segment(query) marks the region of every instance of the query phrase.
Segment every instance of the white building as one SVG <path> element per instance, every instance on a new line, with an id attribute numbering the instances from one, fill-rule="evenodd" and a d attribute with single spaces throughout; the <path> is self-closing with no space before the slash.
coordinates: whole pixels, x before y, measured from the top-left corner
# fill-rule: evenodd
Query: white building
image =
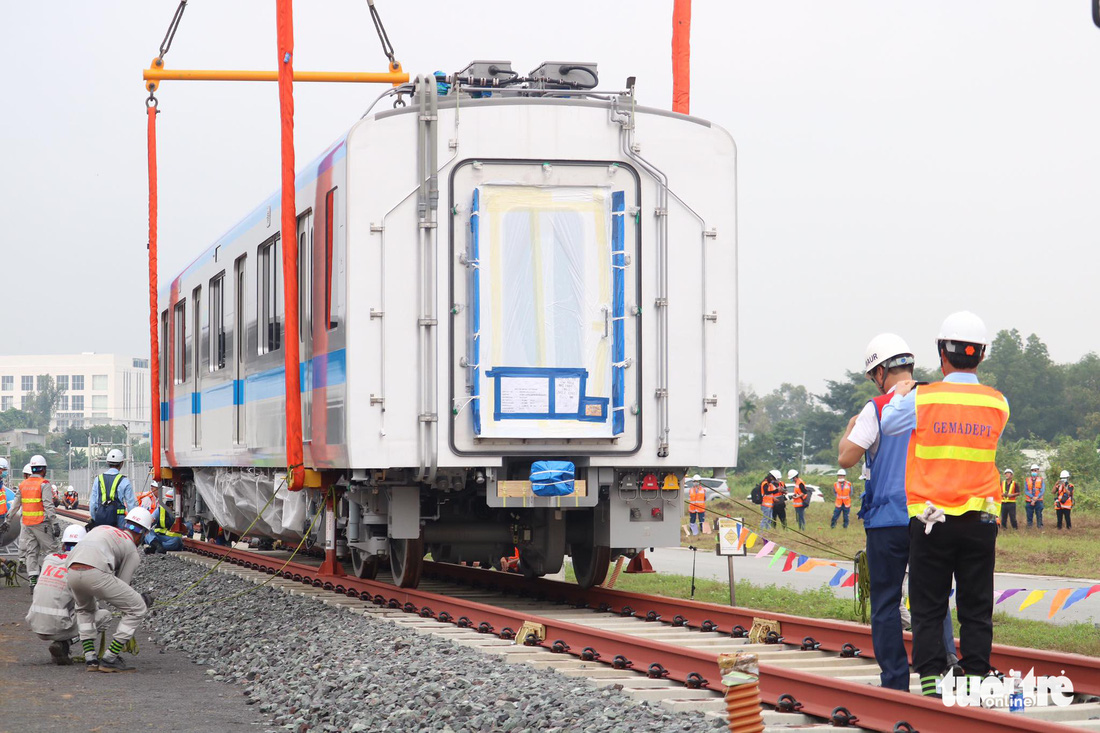
<path id="1" fill-rule="evenodd" d="M 148 435 L 150 424 L 150 372 L 148 359 L 87 352 L 73 355 L 46 355 L 0 356 L 0 411 L 11 409 L 28 409 L 44 375 L 52 376 L 63 394 L 50 427 L 54 430 L 98 424 L 127 425 L 133 435 Z"/>

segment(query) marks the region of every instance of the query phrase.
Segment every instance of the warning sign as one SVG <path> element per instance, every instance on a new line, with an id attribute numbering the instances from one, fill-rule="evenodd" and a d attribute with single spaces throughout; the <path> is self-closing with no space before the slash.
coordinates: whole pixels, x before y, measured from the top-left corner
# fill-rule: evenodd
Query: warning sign
<path id="1" fill-rule="evenodd" d="M 743 525 L 742 521 L 738 518 L 718 518 L 718 555 L 722 556 L 726 556 L 738 554 L 743 554 L 744 550 L 743 546 L 740 540 L 740 531 Z"/>

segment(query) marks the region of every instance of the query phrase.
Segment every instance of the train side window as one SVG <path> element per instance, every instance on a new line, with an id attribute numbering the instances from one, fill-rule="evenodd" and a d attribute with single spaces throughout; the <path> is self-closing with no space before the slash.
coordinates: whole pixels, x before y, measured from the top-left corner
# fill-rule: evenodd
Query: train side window
<path id="1" fill-rule="evenodd" d="M 332 281 L 334 258 L 334 220 L 336 213 L 336 198 L 337 188 L 332 188 L 326 195 L 325 206 L 324 263 L 325 267 L 324 276 L 324 313 L 328 330 L 336 328 L 338 324 L 332 317 L 332 296 L 333 292 Z"/>
<path id="2" fill-rule="evenodd" d="M 224 313 L 224 271 L 210 280 L 209 287 L 209 310 L 210 324 L 209 335 L 210 371 L 214 372 L 224 368 L 226 361 L 226 339 Z"/>
<path id="3" fill-rule="evenodd" d="M 201 302 L 201 285 L 193 289 L 192 296 L 192 323 L 193 331 L 188 346 L 188 351 L 194 366 L 195 376 L 199 376 L 202 360 L 202 329 L 203 325 L 202 321 Z"/>
<path id="4" fill-rule="evenodd" d="M 161 312 L 160 355 L 159 373 L 161 393 L 158 398 L 162 401 L 166 399 L 168 392 L 167 388 L 169 373 L 169 355 L 171 346 L 169 328 L 169 311 L 166 309 Z M 167 419 L 167 415 L 163 415 L 161 419 Z"/>
<path id="5" fill-rule="evenodd" d="M 187 379 L 186 346 L 186 300 L 180 300 L 174 307 L 174 381 L 176 385 L 185 383 Z"/>
<path id="6" fill-rule="evenodd" d="M 258 297 L 259 353 L 264 354 L 276 351 L 281 347 L 281 321 L 283 300 L 282 285 L 282 270 L 279 253 L 278 235 L 259 247 L 258 256 Z"/>
<path id="7" fill-rule="evenodd" d="M 311 209 L 298 218 L 297 232 L 298 240 L 298 254 L 299 312 L 299 338 L 301 342 L 306 342 L 306 334 L 310 333 L 312 297 L 311 298 L 312 284 L 313 214 Z"/>

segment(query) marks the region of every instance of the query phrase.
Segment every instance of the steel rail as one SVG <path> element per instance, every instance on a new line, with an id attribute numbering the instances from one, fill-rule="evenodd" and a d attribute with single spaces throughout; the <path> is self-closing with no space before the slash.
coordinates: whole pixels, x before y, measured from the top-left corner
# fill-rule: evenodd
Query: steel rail
<path id="1" fill-rule="evenodd" d="M 841 651 L 846 643 L 859 649 L 862 657 L 873 658 L 870 626 L 835 620 L 809 618 L 765 611 L 601 588 L 583 590 L 573 584 L 542 579 L 532 583 L 519 575 L 448 564 L 427 562 L 423 577 L 453 580 L 514 593 L 538 594 L 572 604 L 584 602 L 618 612 L 627 607 L 644 618 L 651 610 L 660 616 L 663 622 L 700 629 L 707 621 L 717 626 L 717 631 L 728 633 L 737 625 L 750 629 L 754 618 L 763 617 L 779 622 L 787 643 L 799 644 L 809 636 L 825 650 Z M 993 644 L 990 664 L 1007 674 L 1010 669 L 1020 670 L 1024 675 L 1033 668 L 1036 675 L 1058 676 L 1065 674 L 1073 683 L 1076 692 L 1100 696 L 1100 659 L 1077 654 L 1055 652 Z M 907 653 L 911 656 L 912 633 L 904 632 Z"/>
<path id="2" fill-rule="evenodd" d="M 543 625 L 546 638 L 516 641 L 602 663 L 684 683 L 688 687 L 723 691 L 715 653 L 628 635 L 416 589 L 404 589 L 385 583 L 346 576 L 326 576 L 315 567 L 295 562 L 286 563 L 277 557 L 186 539 L 184 545 L 196 553 L 321 588 L 440 621 L 452 623 L 508 639 L 526 622 Z M 770 704 L 781 695 L 791 695 L 809 715 L 833 720 L 838 708 L 844 708 L 862 728 L 885 732 L 898 731 L 898 723 L 907 722 L 912 730 L 947 731 L 962 723 L 970 733 L 1059 733 L 1073 728 L 1028 717 L 974 708 L 947 708 L 941 701 L 763 663 L 759 666 L 762 698 Z"/>

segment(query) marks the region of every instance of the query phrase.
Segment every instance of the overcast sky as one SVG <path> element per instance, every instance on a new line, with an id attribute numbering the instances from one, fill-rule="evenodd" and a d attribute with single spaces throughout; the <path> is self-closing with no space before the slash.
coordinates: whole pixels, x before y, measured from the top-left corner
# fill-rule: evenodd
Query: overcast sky
<path id="1" fill-rule="evenodd" d="M 874 334 L 891 329 L 909 340 L 922 364 L 933 360 L 935 331 L 946 313 L 968 307 L 983 317 L 992 331 L 1012 327 L 1041 336 L 1056 361 L 1074 361 L 1100 346 L 1100 36 L 1085 0 L 849 0 L 696 0 L 693 12 L 691 112 L 728 128 L 739 147 L 739 273 L 740 361 L 742 381 L 763 393 L 788 380 L 817 390 L 862 363 L 863 348 Z M 0 62 L 7 70 L 0 126 L 3 353 L 148 352 L 146 150 L 142 70 L 153 59 L 176 4 L 171 0 L 8 3 L 0 29 Z M 510 59 L 521 73 L 546 60 L 597 60 L 605 86 L 617 88 L 633 74 L 641 103 L 670 108 L 671 0 L 520 2 L 376 0 L 399 59 L 410 73 L 457 70 L 473 59 Z M 278 187 L 279 157 L 276 85 L 165 82 L 159 91 L 160 268 L 164 281 Z M 275 68 L 274 1 L 191 0 L 166 63 L 169 68 Z M 295 2 L 297 70 L 383 70 L 384 64 L 364 0 Z M 375 86 L 296 85 L 297 157 L 306 163 L 354 123 L 381 89 Z"/>

